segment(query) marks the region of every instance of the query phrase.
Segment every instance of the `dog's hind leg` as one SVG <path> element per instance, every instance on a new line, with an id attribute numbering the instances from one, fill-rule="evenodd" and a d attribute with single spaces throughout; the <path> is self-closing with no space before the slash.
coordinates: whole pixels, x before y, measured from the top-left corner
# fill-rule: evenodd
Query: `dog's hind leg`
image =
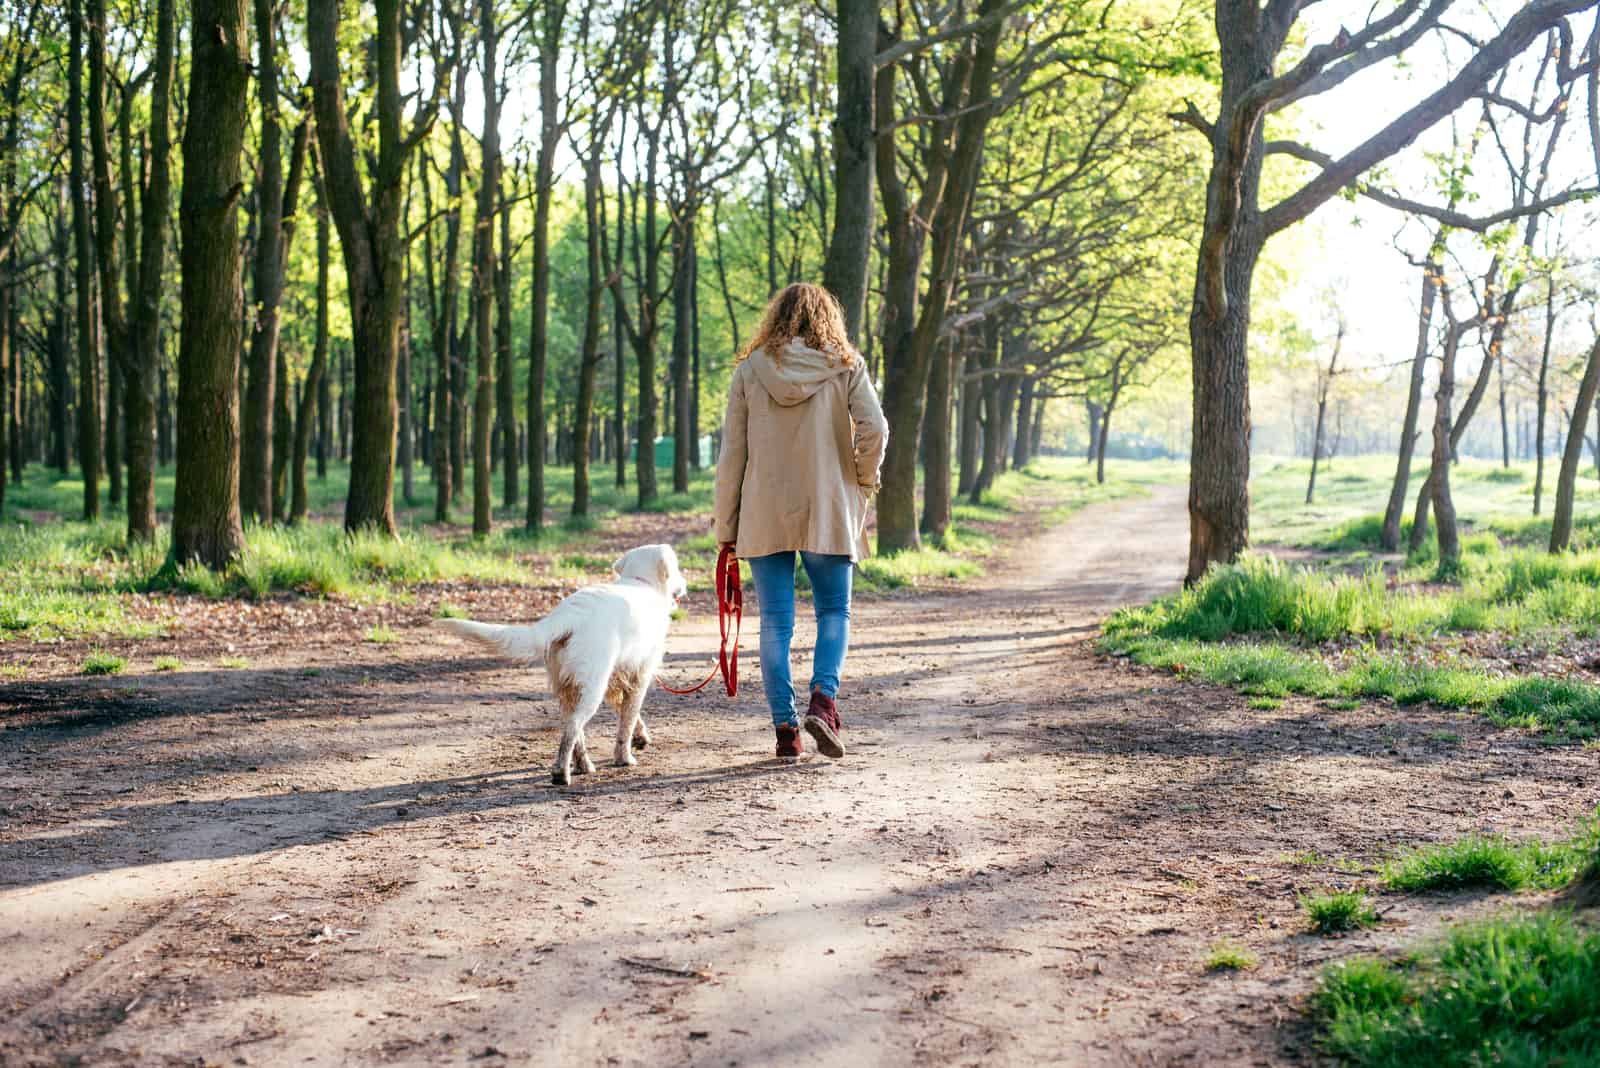
<path id="1" fill-rule="evenodd" d="M 619 706 L 620 722 L 614 750 L 614 763 L 618 766 L 633 766 L 638 763 L 631 750 L 636 746 L 642 748 L 649 743 L 649 734 L 644 725 L 641 714 L 642 703 L 648 691 L 647 682 L 641 681 L 628 686 L 624 691 Z"/>
<path id="2" fill-rule="evenodd" d="M 573 773 L 579 775 L 586 775 L 595 772 L 595 766 L 587 750 L 586 737 L 586 729 L 581 727 L 576 732 L 573 754 Z"/>

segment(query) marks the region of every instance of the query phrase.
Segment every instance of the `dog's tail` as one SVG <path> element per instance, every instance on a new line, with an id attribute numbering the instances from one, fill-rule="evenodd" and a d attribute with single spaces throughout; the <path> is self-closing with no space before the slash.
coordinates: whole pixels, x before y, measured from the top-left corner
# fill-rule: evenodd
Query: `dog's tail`
<path id="1" fill-rule="evenodd" d="M 437 624 L 460 636 L 471 640 L 508 659 L 527 661 L 542 660 L 550 643 L 558 636 L 547 619 L 531 626 L 514 626 L 484 623 L 461 619 L 447 618 L 436 620 Z"/>

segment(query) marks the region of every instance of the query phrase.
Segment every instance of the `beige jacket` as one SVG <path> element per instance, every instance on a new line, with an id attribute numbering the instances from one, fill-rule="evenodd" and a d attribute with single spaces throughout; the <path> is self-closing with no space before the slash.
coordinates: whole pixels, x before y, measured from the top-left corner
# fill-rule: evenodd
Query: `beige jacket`
<path id="1" fill-rule="evenodd" d="M 870 497 L 877 487 L 887 438 L 887 425 L 863 361 L 859 357 L 846 366 L 835 356 L 806 347 L 798 338 L 789 341 L 776 361 L 763 349 L 753 353 L 736 367 L 732 378 L 716 479 L 715 536 L 720 543 L 735 542 L 738 556 L 748 558 L 789 550 L 848 556 L 855 562 L 870 553 L 864 534 Z"/>

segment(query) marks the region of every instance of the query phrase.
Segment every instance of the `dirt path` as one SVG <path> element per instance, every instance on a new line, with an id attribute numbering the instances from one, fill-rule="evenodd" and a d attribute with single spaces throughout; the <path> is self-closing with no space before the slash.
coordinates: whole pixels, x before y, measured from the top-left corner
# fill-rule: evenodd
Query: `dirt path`
<path id="1" fill-rule="evenodd" d="M 1114 606 L 1165 592 L 1179 574 L 1185 530 L 1181 490 L 1093 508 L 1015 552 L 991 579 L 962 593 L 859 602 L 843 703 L 850 757 L 776 763 L 752 659 L 741 698 L 654 696 L 646 708 L 657 742 L 631 772 L 607 767 L 567 791 L 546 782 L 556 734 L 540 673 L 504 668 L 417 627 L 395 644 L 295 648 L 292 634 L 250 669 L 47 682 L 0 692 L 0 1064 L 192 1064 L 1278 1064 L 1313 1058 L 1296 1004 L 1325 958 L 1405 938 L 1474 906 L 1459 899 L 1398 901 L 1384 931 L 1335 944 L 1299 933 L 1294 893 L 1350 880 L 1332 863 L 1474 828 L 1552 831 L 1600 801 L 1591 758 L 1442 713 L 1376 707 L 1337 713 L 1309 701 L 1251 711 L 1238 696 L 1097 660 L 1086 640 Z M 687 679 L 715 646 L 704 604 L 673 635 L 672 675 Z M 1204 974 L 1206 949 L 1223 936 L 1249 946 L 1262 963 L 1239 976 Z"/>

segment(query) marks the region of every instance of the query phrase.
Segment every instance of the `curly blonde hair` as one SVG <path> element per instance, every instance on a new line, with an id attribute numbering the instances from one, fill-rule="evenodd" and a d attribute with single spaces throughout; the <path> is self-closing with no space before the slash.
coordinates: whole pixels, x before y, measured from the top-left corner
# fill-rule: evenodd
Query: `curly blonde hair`
<path id="1" fill-rule="evenodd" d="M 825 288 L 811 283 L 794 283 L 781 290 L 769 303 L 753 336 L 736 357 L 740 362 L 762 348 L 775 360 L 780 359 L 780 350 L 789 340 L 797 338 L 810 348 L 824 352 L 849 366 L 858 356 L 849 340 L 842 308 L 838 300 Z"/>

